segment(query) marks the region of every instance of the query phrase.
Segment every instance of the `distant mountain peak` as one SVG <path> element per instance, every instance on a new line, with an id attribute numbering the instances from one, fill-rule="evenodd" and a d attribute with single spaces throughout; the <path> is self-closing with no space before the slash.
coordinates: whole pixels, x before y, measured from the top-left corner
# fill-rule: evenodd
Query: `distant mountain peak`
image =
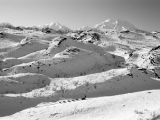
<path id="1" fill-rule="evenodd" d="M 92 29 L 92 28 L 88 26 L 84 26 L 78 29 L 79 30 L 83 30 L 81 31 L 85 30 L 86 31 Z"/>
<path id="2" fill-rule="evenodd" d="M 13 25 L 7 22 L 2 22 L 1 24 L 0 22 L 0 27 L 6 27 L 10 26 L 13 27 Z"/>
<path id="3" fill-rule="evenodd" d="M 110 20 L 111 19 L 107 19 L 106 21 L 105 19 L 105 22 L 109 22 Z"/>
<path id="4" fill-rule="evenodd" d="M 106 21 L 100 23 L 100 24 L 95 25 L 93 28 L 103 30 L 111 30 L 120 31 L 128 29 L 128 30 L 132 30 L 136 29 L 136 27 L 130 23 L 126 21 L 118 19 L 116 20 L 106 19 L 108 20 L 104 20 Z"/>
<path id="5" fill-rule="evenodd" d="M 67 27 L 63 25 L 62 25 L 58 22 L 52 22 L 49 24 L 41 25 L 37 26 L 42 29 L 43 28 L 48 28 L 58 31 L 60 30 L 65 31 L 70 31 L 72 30 Z"/>

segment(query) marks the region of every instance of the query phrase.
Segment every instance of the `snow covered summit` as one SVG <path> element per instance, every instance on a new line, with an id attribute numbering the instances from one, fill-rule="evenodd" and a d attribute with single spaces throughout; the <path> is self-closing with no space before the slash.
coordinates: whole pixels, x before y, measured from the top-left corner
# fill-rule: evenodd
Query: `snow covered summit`
<path id="1" fill-rule="evenodd" d="M 69 28 L 65 26 L 60 24 L 61 23 L 55 22 L 51 22 L 53 23 L 42 25 L 37 26 L 42 29 L 44 28 L 48 28 L 58 31 L 71 31 L 71 29 L 69 29 Z"/>
<path id="2" fill-rule="evenodd" d="M 92 28 L 88 26 L 84 26 L 80 28 L 79 29 L 79 30 L 86 31 L 92 29 Z"/>
<path id="3" fill-rule="evenodd" d="M 126 21 L 121 20 L 117 19 L 119 20 L 114 20 L 108 19 L 103 22 L 94 26 L 93 28 L 103 30 L 113 30 L 117 31 L 128 30 L 132 30 L 136 29 L 136 27 L 130 23 Z"/>

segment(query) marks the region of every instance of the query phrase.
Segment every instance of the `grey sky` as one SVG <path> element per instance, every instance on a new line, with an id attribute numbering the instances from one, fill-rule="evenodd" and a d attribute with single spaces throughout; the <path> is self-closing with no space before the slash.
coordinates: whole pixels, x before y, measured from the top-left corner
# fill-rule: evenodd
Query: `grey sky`
<path id="1" fill-rule="evenodd" d="M 72 29 L 77 29 L 85 25 L 92 26 L 105 20 L 110 18 L 111 19 L 120 19 L 125 20 L 133 24 L 138 28 L 145 30 L 151 31 L 154 30 L 159 30 L 160 32 L 160 0 L 0 0 L 0 22 L 9 22 L 14 25 L 16 26 L 20 25 L 21 26 L 26 26 L 41 25 L 53 22 L 58 22 Z"/>

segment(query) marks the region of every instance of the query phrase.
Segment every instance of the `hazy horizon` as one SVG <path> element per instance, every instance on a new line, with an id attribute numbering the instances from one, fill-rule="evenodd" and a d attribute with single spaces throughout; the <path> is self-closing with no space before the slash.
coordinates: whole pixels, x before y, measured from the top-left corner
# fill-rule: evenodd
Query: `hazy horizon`
<path id="1" fill-rule="evenodd" d="M 160 9 L 160 0 L 0 0 L 0 14 L 1 16 L 0 23 L 4 22 L 8 22 L 15 26 L 36 26 L 41 25 L 48 24 L 52 22 L 59 22 L 59 23 L 68 27 L 72 29 L 77 29 L 83 26 L 93 26 L 106 20 L 107 19 L 112 19 L 114 20 L 119 19 L 127 21 L 134 25 L 138 28 L 144 30 L 150 31 L 154 31 L 155 30 L 160 31 L 160 13 L 159 15 Z"/>

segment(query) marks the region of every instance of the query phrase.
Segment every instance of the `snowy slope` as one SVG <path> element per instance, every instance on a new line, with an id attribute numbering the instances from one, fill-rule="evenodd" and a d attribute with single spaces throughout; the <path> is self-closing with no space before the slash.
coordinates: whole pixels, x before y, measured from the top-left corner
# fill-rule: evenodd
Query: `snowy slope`
<path id="1" fill-rule="evenodd" d="M 160 115 L 159 109 L 160 109 L 159 95 L 160 91 L 160 65 L 159 46 L 160 42 L 157 33 L 151 33 L 143 30 L 139 30 L 133 25 L 125 21 L 119 20 L 111 20 L 109 19 L 99 24 L 98 24 L 91 29 L 88 27 L 82 27 L 81 30 L 73 31 L 66 27 L 58 23 L 47 24 L 39 27 L 48 30 L 49 32 L 38 31 L 30 28 L 22 30 L 19 30 L 7 28 L 1 28 L 0 39 L 0 112 L 0 119 L 5 120 L 47 120 L 51 119 L 74 120 L 78 119 L 99 120 L 140 120 L 156 120 L 156 117 Z M 59 31 L 70 31 L 63 34 L 56 34 L 59 33 L 64 33 Z"/>
<path id="2" fill-rule="evenodd" d="M 39 88 L 44 87 L 50 83 L 50 79 L 49 78 L 45 76 L 40 74 L 27 73 L 25 74 L 19 74 L 7 76 L 0 76 L 0 94 L 15 93 L 20 93 L 32 91 L 34 89 L 35 89 Z"/>
<path id="3" fill-rule="evenodd" d="M 23 56 L 32 52 L 38 51 L 39 50 L 44 49 L 48 47 L 48 44 L 43 42 L 43 41 L 36 40 L 36 38 L 28 37 L 26 37 L 26 38 L 22 40 L 18 45 L 13 48 L 8 50 L 8 51 L 0 53 L 0 57 L 2 58 L 11 57 L 15 57 L 15 58 Z"/>
<path id="4" fill-rule="evenodd" d="M 109 54 L 109 53 L 104 54 L 102 51 L 103 54 L 99 54 L 102 52 L 99 50 L 100 53 L 98 53 L 84 49 L 73 47 L 71 47 L 73 46 L 65 48 L 66 49 L 61 52 L 56 54 L 55 55 L 54 57 L 44 58 L 31 62 L 30 62 L 26 64 L 22 64 L 16 65 L 17 63 L 14 64 L 17 66 L 14 66 L 6 70 L 7 69 L 2 70 L 0 73 L 2 76 L 11 74 L 24 73 L 30 72 L 31 73 L 40 73 L 48 76 L 53 78 L 57 76 L 61 77 L 70 76 L 75 76 L 83 74 L 87 74 L 101 71 L 106 69 L 110 69 L 116 65 L 116 63 L 120 62 L 124 62 L 124 59 L 121 57 Z M 24 58 L 22 59 L 23 58 L 13 61 L 15 62 L 22 62 L 19 60 L 25 60 Z M 94 48 L 91 47 L 89 48 L 94 50 Z"/>
<path id="5" fill-rule="evenodd" d="M 159 98 L 160 91 L 156 90 L 152 90 L 154 91 L 147 91 L 136 93 L 132 93 L 128 94 L 109 97 L 102 97 L 83 100 L 69 100 L 53 103 L 54 102 L 43 103 L 35 107 L 29 108 L 20 112 L 17 113 L 11 116 L 5 117 L 0 118 L 2 120 L 32 120 L 60 120 L 84 120 L 82 119 L 89 120 L 107 120 L 105 119 L 114 120 L 139 120 L 141 117 L 141 120 L 159 120 L 155 118 L 159 118 L 160 112 L 158 111 L 160 103 Z M 157 112 L 153 112 L 156 111 L 157 109 Z"/>

